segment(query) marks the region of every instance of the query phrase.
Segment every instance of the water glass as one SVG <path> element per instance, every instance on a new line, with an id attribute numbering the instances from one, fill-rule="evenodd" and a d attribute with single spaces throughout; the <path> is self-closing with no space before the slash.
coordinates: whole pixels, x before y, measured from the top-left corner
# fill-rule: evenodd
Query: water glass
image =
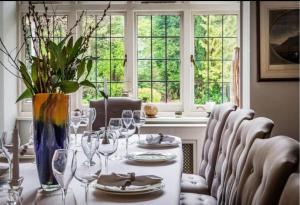
<path id="1" fill-rule="evenodd" d="M 96 109 L 94 108 L 84 108 L 83 111 L 82 110 L 84 120 L 88 126 L 88 130 L 91 131 L 92 131 L 92 125 L 94 122 L 96 118 Z"/>
<path id="2" fill-rule="evenodd" d="M 136 127 L 138 131 L 138 142 L 140 142 L 140 130 L 141 126 L 143 126 L 144 125 L 146 121 L 146 117 L 144 112 L 140 110 L 134 110 L 133 113 L 133 122 Z"/>
<path id="3" fill-rule="evenodd" d="M 122 119 L 120 118 L 111 118 L 109 122 L 109 129 L 111 130 L 120 131 L 122 127 Z"/>
<path id="4" fill-rule="evenodd" d="M 75 155 L 76 155 L 76 151 L 72 150 L 63 149 L 59 149 L 54 152 L 54 154 L 52 160 L 52 169 L 54 176 L 61 188 L 62 193 L 63 203 L 65 205 L 65 200 L 67 192 L 68 187 L 75 174 L 76 169 L 77 167 L 77 163 Z"/>
<path id="5" fill-rule="evenodd" d="M 87 200 L 89 184 L 98 178 L 101 172 L 102 167 L 101 162 L 101 160 L 99 154 L 96 154 L 96 159 L 93 166 L 90 166 L 90 164 L 86 164 L 85 161 L 84 157 L 80 156 L 78 152 L 77 152 L 76 156 L 77 162 L 77 168 L 75 174 L 75 178 L 79 181 L 84 184 L 85 188 L 85 201 L 86 205 L 88 203 Z"/>
<path id="6" fill-rule="evenodd" d="M 0 154 L 2 154 L 7 161 L 8 163 L 8 168 L 9 172 L 7 182 L 9 182 L 12 178 L 12 153 L 10 153 L 6 146 L 11 146 L 11 143 L 9 143 L 9 138 L 6 132 L 4 132 L 1 137 L 0 140 Z M 12 132 L 11 135 L 12 137 Z"/>
<path id="7" fill-rule="evenodd" d="M 71 114 L 71 126 L 73 127 L 75 135 L 75 146 L 79 146 L 77 144 L 77 132 L 79 127 L 82 120 L 82 118 L 81 111 L 77 110 L 76 111 L 72 111 Z"/>
<path id="8" fill-rule="evenodd" d="M 85 131 L 81 139 L 81 145 L 84 153 L 88 160 L 87 159 L 84 163 L 87 165 L 91 166 L 95 165 L 95 163 L 92 159 L 98 148 L 99 147 L 99 143 L 98 134 L 94 132 L 89 131 Z"/>
<path id="9" fill-rule="evenodd" d="M 127 130 L 128 130 L 131 124 L 132 124 L 133 118 L 133 114 L 131 110 L 123 110 L 122 115 L 122 120 L 124 125 Z M 128 137 L 129 137 L 126 133 L 125 131 L 126 143 L 126 158 L 128 155 Z"/>
<path id="10" fill-rule="evenodd" d="M 0 203 L 5 202 L 1 199 L 4 199 L 6 203 L 4 204 L 11 205 L 20 205 L 22 204 L 20 195 L 19 191 L 14 190 L 9 187 L 0 187 Z"/>
<path id="11" fill-rule="evenodd" d="M 115 131 L 107 130 L 105 131 L 103 131 L 99 136 L 99 145 L 98 152 L 105 157 L 105 172 L 107 175 L 108 171 L 108 157 L 114 153 L 116 152 L 118 145 L 118 136 Z"/>

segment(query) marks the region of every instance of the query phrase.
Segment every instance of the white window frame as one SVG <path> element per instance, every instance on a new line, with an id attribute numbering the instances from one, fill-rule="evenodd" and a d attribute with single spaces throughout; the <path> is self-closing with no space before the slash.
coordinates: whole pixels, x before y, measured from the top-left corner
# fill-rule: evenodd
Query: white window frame
<path id="1" fill-rule="evenodd" d="M 200 1 L 196 2 L 188 1 L 181 3 L 152 3 L 144 4 L 127 1 L 128 2 L 113 2 L 109 10 L 108 14 L 124 14 L 125 28 L 125 36 L 124 40 L 125 44 L 125 54 L 127 54 L 127 61 L 124 73 L 125 87 L 127 86 L 128 90 L 132 90 L 132 97 L 137 97 L 137 54 L 136 43 L 137 15 L 152 14 L 181 14 L 181 22 L 180 55 L 181 59 L 180 64 L 180 103 L 155 103 L 158 107 L 161 114 L 166 115 L 170 114 L 174 115 L 174 111 L 181 110 L 187 116 L 202 116 L 205 114 L 198 112 L 194 103 L 194 69 L 189 56 L 194 53 L 194 30 L 193 28 L 194 20 L 193 16 L 198 14 L 238 14 L 238 31 L 239 33 L 239 27 L 240 3 L 236 1 L 232 2 L 218 1 L 219 2 Z M 75 1 L 67 4 L 63 3 L 59 5 L 49 5 L 49 8 L 56 8 L 56 14 L 68 15 L 68 26 L 73 25 L 77 18 L 80 11 L 87 10 L 89 14 L 94 12 L 100 15 L 106 7 L 107 3 Z M 31 103 L 22 103 L 18 103 L 19 117 L 27 117 L 31 116 L 32 107 Z M 25 3 L 19 3 L 18 7 L 19 23 L 19 34 L 18 43 L 22 41 L 21 15 L 27 11 L 28 5 Z M 71 95 L 71 108 L 75 108 L 82 107 L 81 102 L 81 90 Z M 24 88 L 23 84 L 20 79 L 18 83 L 18 94 L 20 94 Z M 43 5 L 35 5 L 37 11 L 43 11 Z M 239 44 L 240 35 L 238 34 L 238 44 Z M 78 29 L 74 37 L 78 36 Z"/>
<path id="2" fill-rule="evenodd" d="M 183 69 L 183 64 L 181 59 L 183 59 L 182 49 L 183 47 L 183 36 L 182 38 L 183 32 L 182 33 L 183 25 L 183 13 L 179 11 L 178 12 L 170 11 L 163 11 L 165 12 L 159 11 L 152 12 L 146 11 L 138 11 L 140 12 L 135 12 L 135 18 L 134 25 L 135 23 L 134 32 L 134 38 L 135 36 L 134 42 L 135 48 L 134 61 L 136 65 L 133 72 L 133 78 L 135 78 L 135 82 L 136 82 L 132 88 L 130 88 L 134 91 L 133 94 L 134 98 L 138 98 L 138 69 L 137 65 L 138 57 L 137 40 L 138 40 L 137 36 L 137 32 L 138 26 L 137 27 L 138 20 L 138 16 L 141 15 L 145 16 L 150 15 L 148 16 L 155 15 L 176 15 L 180 16 L 180 99 L 178 103 L 171 103 L 173 102 L 167 103 L 152 103 L 155 104 L 158 108 L 158 110 L 162 110 L 165 112 L 183 111 L 183 98 L 182 100 L 183 88 L 184 84 L 183 81 L 183 77 L 182 73 L 183 73 L 182 67 Z"/>
<path id="3" fill-rule="evenodd" d="M 193 11 L 192 14 L 192 20 L 191 25 L 192 29 L 191 34 L 191 39 L 192 43 L 191 50 L 192 55 L 195 56 L 195 49 L 194 51 L 195 46 L 194 46 L 195 44 L 194 39 L 195 41 L 194 34 L 194 24 L 195 16 L 200 15 L 227 15 L 231 14 L 233 15 L 237 15 L 237 46 L 240 47 L 240 23 L 239 18 L 240 20 L 240 14 L 239 10 L 235 10 L 227 11 L 229 10 L 225 10 L 223 11 Z M 191 103 L 191 111 L 194 112 L 198 109 L 196 108 L 200 106 L 194 103 L 195 92 L 194 87 L 194 79 L 195 78 L 191 79 L 192 83 L 192 89 L 191 98 L 192 102 Z M 192 66 L 192 75 L 194 78 L 194 66 Z"/>

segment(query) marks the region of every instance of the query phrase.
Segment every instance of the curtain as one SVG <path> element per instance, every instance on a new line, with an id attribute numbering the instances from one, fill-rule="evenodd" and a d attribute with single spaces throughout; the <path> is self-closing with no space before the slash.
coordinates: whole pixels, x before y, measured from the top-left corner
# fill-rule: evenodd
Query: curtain
<path id="1" fill-rule="evenodd" d="M 240 107 L 240 48 L 238 47 L 237 46 L 234 50 L 234 51 L 231 68 L 232 72 L 232 88 L 231 101 L 239 107 Z"/>

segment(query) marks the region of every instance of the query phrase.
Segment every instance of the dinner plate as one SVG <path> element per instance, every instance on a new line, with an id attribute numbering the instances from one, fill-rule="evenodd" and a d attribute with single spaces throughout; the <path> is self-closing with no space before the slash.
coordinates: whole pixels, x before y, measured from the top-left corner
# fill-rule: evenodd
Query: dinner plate
<path id="1" fill-rule="evenodd" d="M 146 194 L 163 190 L 164 186 L 165 185 L 161 182 L 156 184 L 143 186 L 129 186 L 124 190 L 121 189 L 121 187 L 111 186 L 105 186 L 97 183 L 96 182 L 94 186 L 95 188 L 107 193 L 119 195 L 135 195 Z"/>
<path id="2" fill-rule="evenodd" d="M 175 159 L 176 159 L 177 156 L 174 154 L 168 153 L 150 152 L 135 152 L 128 154 L 127 159 L 127 160 L 131 161 L 144 162 L 162 162 L 171 161 Z"/>
<path id="3" fill-rule="evenodd" d="M 177 140 L 174 140 L 174 141 L 170 143 L 170 142 L 154 143 L 149 143 L 145 140 L 141 140 L 138 142 L 138 146 L 144 148 L 155 148 L 170 147 L 176 147 L 181 143 Z"/>

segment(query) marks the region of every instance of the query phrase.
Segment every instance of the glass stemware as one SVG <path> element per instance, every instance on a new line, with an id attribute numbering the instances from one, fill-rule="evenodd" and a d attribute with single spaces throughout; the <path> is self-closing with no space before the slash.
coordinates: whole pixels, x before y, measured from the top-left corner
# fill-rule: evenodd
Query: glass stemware
<path id="1" fill-rule="evenodd" d="M 79 146 L 77 144 L 77 132 L 80 125 L 82 119 L 81 112 L 82 111 L 77 110 L 76 111 L 72 111 L 71 114 L 71 126 L 73 127 L 75 135 L 75 143 L 74 141 L 75 146 Z"/>
<path id="2" fill-rule="evenodd" d="M 89 184 L 95 180 L 97 179 L 101 172 L 102 167 L 101 162 L 101 160 L 99 155 L 97 152 L 97 158 L 94 163 L 95 163 L 94 166 L 90 166 L 90 164 L 86 164 L 85 161 L 84 157 L 80 156 L 77 152 L 76 156 L 77 162 L 77 168 L 75 174 L 75 178 L 79 181 L 84 184 L 85 188 L 85 203 L 88 204 L 87 200 Z"/>
<path id="3" fill-rule="evenodd" d="M 109 122 L 109 128 L 110 130 L 114 130 L 119 132 L 122 127 L 122 119 L 120 118 L 111 118 Z"/>
<path id="4" fill-rule="evenodd" d="M 129 128 L 132 123 L 133 118 L 133 114 L 131 110 L 123 110 L 122 115 L 122 120 L 125 127 L 128 132 L 128 130 Z M 125 131 L 126 145 L 126 153 L 125 157 L 129 156 L 128 155 L 128 136 L 129 138 L 128 133 L 127 135 Z"/>
<path id="5" fill-rule="evenodd" d="M 97 150 L 99 146 L 99 143 L 98 134 L 94 132 L 89 131 L 85 131 L 81 139 L 81 145 L 84 153 L 88 160 L 84 161 L 85 165 L 91 166 L 95 165 L 95 163 L 92 159 Z"/>
<path id="6" fill-rule="evenodd" d="M 133 122 L 136 127 L 138 131 L 138 142 L 140 142 L 140 130 L 141 126 L 143 126 L 144 125 L 146 121 L 146 117 L 144 112 L 140 110 L 134 110 L 133 113 Z"/>
<path id="7" fill-rule="evenodd" d="M 7 161 L 8 163 L 8 170 L 9 172 L 7 182 L 9 182 L 12 178 L 12 155 L 5 146 L 5 139 L 7 138 L 7 134 L 4 132 L 1 137 L 0 140 L 0 154 L 2 154 Z"/>
<path id="8" fill-rule="evenodd" d="M 72 150 L 63 149 L 59 149 L 54 152 L 54 154 L 52 160 L 52 169 L 54 176 L 61 188 L 62 194 L 63 204 L 65 205 L 65 200 L 67 192 L 68 187 L 71 181 L 74 176 L 77 166 L 77 163 L 75 155 L 76 155 L 76 151 Z"/>
<path id="9" fill-rule="evenodd" d="M 108 173 L 108 157 L 114 153 L 115 152 L 116 152 L 118 145 L 118 136 L 116 132 L 117 131 L 107 130 L 102 132 L 99 137 L 99 145 L 98 152 L 104 156 L 105 158 L 105 173 Z"/>
<path id="10" fill-rule="evenodd" d="M 92 126 L 96 118 L 96 109 L 94 108 L 85 108 L 82 110 L 83 118 L 84 118 L 83 121 L 87 124 L 88 130 L 88 131 L 92 131 Z"/>

